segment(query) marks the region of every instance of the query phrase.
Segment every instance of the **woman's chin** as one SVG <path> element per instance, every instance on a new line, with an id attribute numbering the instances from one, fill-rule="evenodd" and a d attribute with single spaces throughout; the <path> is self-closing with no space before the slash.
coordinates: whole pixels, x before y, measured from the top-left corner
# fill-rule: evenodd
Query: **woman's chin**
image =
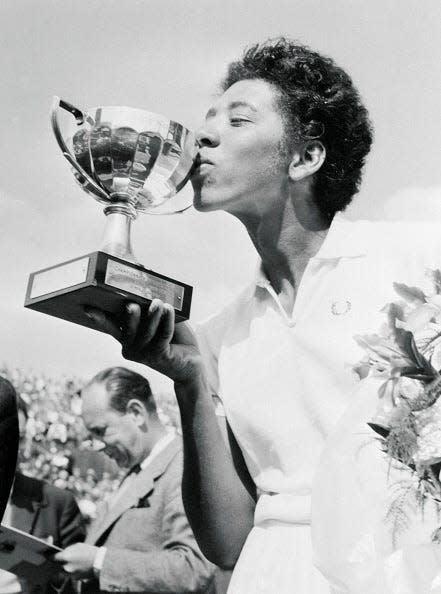
<path id="1" fill-rule="evenodd" d="M 199 192 L 195 191 L 193 201 L 193 205 L 196 210 L 200 212 L 207 212 L 221 209 L 218 202 L 214 200 L 210 200 L 203 192 Z"/>

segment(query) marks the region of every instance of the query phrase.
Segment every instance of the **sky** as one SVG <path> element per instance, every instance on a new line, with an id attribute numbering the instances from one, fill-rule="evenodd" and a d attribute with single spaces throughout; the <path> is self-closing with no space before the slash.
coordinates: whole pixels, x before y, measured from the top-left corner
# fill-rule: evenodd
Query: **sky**
<path id="1" fill-rule="evenodd" d="M 87 378 L 106 366 L 124 364 L 148 375 L 157 391 L 171 388 L 166 379 L 121 359 L 118 344 L 110 337 L 22 307 L 29 273 L 97 250 L 104 226 L 102 207 L 78 187 L 54 139 L 49 123 L 49 111 L 54 94 L 82 108 L 101 105 L 126 105 L 160 113 L 194 130 L 199 126 L 229 61 L 239 57 L 245 45 L 280 35 L 290 36 L 332 57 L 352 75 L 375 124 L 375 142 L 366 167 L 363 186 L 348 214 L 351 218 L 439 220 L 441 229 L 440 103 L 441 3 L 437 0 L 271 0 L 123 0 L 2 0 L 0 8 L 0 69 L 2 80 L 0 123 L 2 138 L 0 145 L 0 316 L 0 362 L 12 367 Z M 257 258 L 241 225 L 226 213 L 198 213 L 192 210 L 179 216 L 155 217 L 141 214 L 133 226 L 132 242 L 138 259 L 147 267 L 194 286 L 191 322 L 197 322 L 227 303 L 253 276 Z"/>

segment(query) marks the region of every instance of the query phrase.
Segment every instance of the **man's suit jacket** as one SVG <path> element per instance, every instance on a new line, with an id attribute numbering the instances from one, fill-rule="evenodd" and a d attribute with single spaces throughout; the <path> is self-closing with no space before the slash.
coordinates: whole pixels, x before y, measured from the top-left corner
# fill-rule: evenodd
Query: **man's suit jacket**
<path id="1" fill-rule="evenodd" d="M 29 477 L 20 473 L 16 473 L 10 501 L 11 509 L 10 524 L 16 528 L 40 538 L 46 539 L 51 538 L 52 544 L 64 548 L 74 543 L 84 541 L 86 533 L 84 521 L 74 497 L 72 493 L 55 487 L 41 480 Z M 47 585 L 46 589 L 39 587 L 32 588 L 31 592 L 55 592 L 51 585 Z M 28 593 L 28 586 L 23 583 L 22 588 Z M 66 587 L 65 592 L 71 591 Z"/>
<path id="2" fill-rule="evenodd" d="M 72 492 L 55 487 L 44 481 L 24 475 L 20 473 L 16 474 L 11 496 L 11 525 L 16 528 L 40 538 L 46 539 L 51 536 L 54 545 L 64 548 L 76 542 L 83 542 L 86 536 L 85 523 Z"/>
<path id="3" fill-rule="evenodd" d="M 214 567 L 204 558 L 197 545 L 183 508 L 181 486 L 183 457 L 181 439 L 177 436 L 152 461 L 148 467 L 140 471 L 131 481 L 130 488 L 109 508 L 101 510 L 88 535 L 86 542 L 107 548 L 98 583 L 90 582 L 83 587 L 83 592 L 136 592 L 148 594 L 164 593 L 177 594 L 204 592 L 212 578 Z"/>

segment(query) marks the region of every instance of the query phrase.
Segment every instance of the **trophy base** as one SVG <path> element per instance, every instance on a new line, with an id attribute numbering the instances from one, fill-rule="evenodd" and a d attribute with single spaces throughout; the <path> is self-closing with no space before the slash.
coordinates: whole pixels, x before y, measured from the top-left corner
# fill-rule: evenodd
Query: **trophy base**
<path id="1" fill-rule="evenodd" d="M 123 316 L 125 304 L 129 302 L 135 302 L 146 308 L 154 298 L 158 298 L 174 307 L 177 322 L 187 320 L 190 314 L 192 287 L 180 282 L 103 252 L 98 251 L 30 274 L 25 301 L 25 307 L 97 330 L 95 324 L 84 313 L 84 306 L 95 307 L 118 318 Z"/>

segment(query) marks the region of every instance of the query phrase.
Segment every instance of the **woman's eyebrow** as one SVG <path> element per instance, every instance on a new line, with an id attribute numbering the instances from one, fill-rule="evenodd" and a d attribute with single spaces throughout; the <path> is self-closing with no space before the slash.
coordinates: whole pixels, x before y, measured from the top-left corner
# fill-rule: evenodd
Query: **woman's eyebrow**
<path id="1" fill-rule="evenodd" d="M 252 103 L 242 100 L 237 100 L 231 102 L 228 106 L 229 111 L 233 110 L 237 108 L 248 108 L 256 114 L 258 110 Z M 217 114 L 217 108 L 213 106 L 209 108 L 206 114 L 205 119 L 213 117 Z"/>
<path id="2" fill-rule="evenodd" d="M 254 113 L 258 111 L 256 107 L 253 104 L 246 101 L 240 100 L 239 100 L 231 102 L 228 106 L 230 110 L 237 108 L 243 107 L 251 109 Z"/>

